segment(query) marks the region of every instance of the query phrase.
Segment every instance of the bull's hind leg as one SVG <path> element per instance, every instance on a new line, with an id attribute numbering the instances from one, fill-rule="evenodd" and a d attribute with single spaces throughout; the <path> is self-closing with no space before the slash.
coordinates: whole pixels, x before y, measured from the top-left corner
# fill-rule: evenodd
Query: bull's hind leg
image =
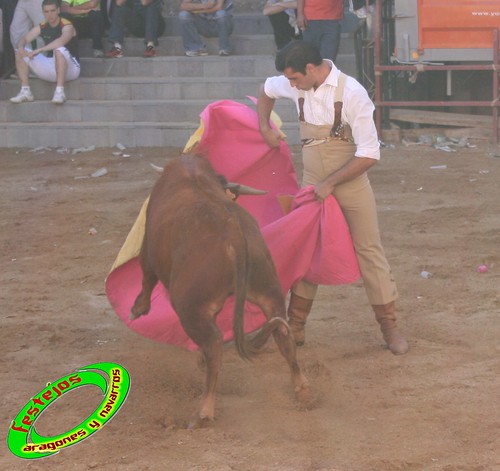
<path id="1" fill-rule="evenodd" d="M 276 343 L 282 355 L 286 360 L 290 369 L 295 395 L 302 409 L 309 409 L 315 406 L 316 400 L 309 388 L 309 384 L 302 372 L 298 364 L 296 352 L 296 346 L 294 338 L 288 323 L 283 318 L 276 318 L 280 321 L 272 333 Z"/>
<path id="2" fill-rule="evenodd" d="M 315 406 L 316 400 L 310 391 L 308 382 L 300 368 L 297 359 L 295 340 L 288 324 L 284 318 L 285 307 L 284 300 L 279 299 L 279 303 L 266 300 L 260 300 L 259 305 L 268 319 L 266 323 L 252 341 L 252 348 L 257 349 L 262 347 L 265 343 L 270 335 L 272 334 L 281 354 L 286 360 L 289 366 L 295 395 L 302 409 L 309 409 Z M 279 317 L 270 317 L 278 313 Z M 276 304 L 282 308 L 275 308 Z"/>
<path id="3" fill-rule="evenodd" d="M 148 264 L 142 263 L 143 278 L 142 283 L 142 290 L 136 299 L 134 305 L 131 310 L 130 319 L 135 319 L 139 317 L 148 313 L 150 309 L 151 304 L 151 296 L 152 292 L 158 281 L 158 278 L 154 272 L 150 269 Z"/>
<path id="4" fill-rule="evenodd" d="M 186 319 L 184 316 L 180 316 L 182 324 L 187 334 L 194 342 L 198 344 L 204 359 L 205 367 L 205 384 L 198 410 L 194 413 L 187 428 L 192 429 L 206 426 L 214 420 L 215 414 L 215 400 L 216 388 L 223 355 L 223 340 L 222 335 L 212 319 L 203 317 Z"/>

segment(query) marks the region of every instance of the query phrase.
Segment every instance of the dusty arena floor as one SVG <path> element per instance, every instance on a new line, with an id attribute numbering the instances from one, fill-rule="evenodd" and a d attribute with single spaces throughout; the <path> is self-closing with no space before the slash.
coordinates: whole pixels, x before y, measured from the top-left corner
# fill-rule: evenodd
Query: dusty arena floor
<path id="1" fill-rule="evenodd" d="M 399 318 L 412 350 L 406 355 L 396 357 L 385 350 L 361 283 L 338 287 L 322 287 L 309 320 L 306 345 L 299 350 L 299 359 L 320 402 L 316 410 L 297 410 L 285 363 L 273 347 L 252 363 L 242 361 L 228 344 L 218 387 L 217 419 L 211 428 L 188 431 L 185 427 L 201 392 L 203 375 L 197 366 L 197 354 L 151 341 L 129 331 L 110 308 L 104 290 L 104 280 L 157 175 L 149 164 L 162 165 L 180 149 L 126 149 L 127 157 L 117 155 L 117 149 L 100 149 L 84 153 L 0 149 L 1 342 L 3 350 L 0 361 L 0 470 L 261 471 L 500 471 L 500 157 L 485 141 L 471 142 L 477 146 L 450 152 L 420 145 L 384 147 L 382 162 L 369 172 L 377 197 L 383 242 L 400 290 Z M 7 450 L 7 434 L 10 422 L 33 396 L 50 383 L 87 364 L 110 361 L 123 365 L 131 375 L 130 395 L 116 416 L 100 432 L 52 457 L 22 461 Z M 83 421 L 101 400 L 93 387 L 79 388 L 54 403 L 37 421 L 37 431 L 44 436 L 57 435 Z M 485 274 L 476 271 L 483 262 L 489 268 Z"/>

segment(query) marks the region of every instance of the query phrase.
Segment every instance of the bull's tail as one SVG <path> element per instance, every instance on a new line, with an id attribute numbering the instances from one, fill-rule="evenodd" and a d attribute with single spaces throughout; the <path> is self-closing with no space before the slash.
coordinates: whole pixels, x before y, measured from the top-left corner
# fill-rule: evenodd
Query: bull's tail
<path id="1" fill-rule="evenodd" d="M 239 354 L 243 359 L 250 359 L 250 352 L 244 330 L 244 312 L 249 274 L 249 262 L 248 247 L 246 238 L 242 233 L 242 250 L 236 250 L 235 271 L 235 299 L 233 325 L 234 338 L 236 347 Z"/>

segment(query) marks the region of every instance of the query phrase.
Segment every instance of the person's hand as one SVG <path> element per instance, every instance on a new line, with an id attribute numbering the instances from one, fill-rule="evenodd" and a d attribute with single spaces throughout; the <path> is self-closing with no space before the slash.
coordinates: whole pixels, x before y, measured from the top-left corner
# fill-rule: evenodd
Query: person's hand
<path id="1" fill-rule="evenodd" d="M 314 187 L 314 192 L 317 200 L 322 201 L 332 194 L 334 188 L 331 184 L 324 180 L 324 181 L 317 183 Z"/>
<path id="2" fill-rule="evenodd" d="M 27 49 L 22 48 L 17 50 L 17 54 L 21 57 L 29 57 L 30 51 L 25 50 Z"/>
<path id="3" fill-rule="evenodd" d="M 307 22 L 305 17 L 303 14 L 297 13 L 296 21 L 296 25 L 302 30 L 306 28 L 306 26 Z"/>
<path id="4" fill-rule="evenodd" d="M 30 60 L 34 58 L 34 57 L 42 52 L 41 49 L 36 49 L 32 51 L 26 51 L 27 53 L 26 55 Z"/>
<path id="5" fill-rule="evenodd" d="M 280 142 L 284 140 L 284 136 L 271 128 L 267 128 L 269 129 L 261 130 L 261 132 L 262 136 L 267 144 L 272 148 L 275 148 L 280 146 Z"/>

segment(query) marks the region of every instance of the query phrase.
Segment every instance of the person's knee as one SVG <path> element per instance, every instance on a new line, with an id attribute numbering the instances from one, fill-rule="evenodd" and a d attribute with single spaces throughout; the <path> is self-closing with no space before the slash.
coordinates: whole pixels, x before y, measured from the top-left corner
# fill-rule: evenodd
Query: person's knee
<path id="1" fill-rule="evenodd" d="M 215 16 L 216 20 L 230 20 L 231 18 L 231 17 L 230 13 L 226 10 L 219 10 L 215 12 Z"/>
<path id="2" fill-rule="evenodd" d="M 186 22 L 190 21 L 194 21 L 194 16 L 192 13 L 183 10 L 179 12 L 178 17 L 180 21 L 186 21 Z"/>

